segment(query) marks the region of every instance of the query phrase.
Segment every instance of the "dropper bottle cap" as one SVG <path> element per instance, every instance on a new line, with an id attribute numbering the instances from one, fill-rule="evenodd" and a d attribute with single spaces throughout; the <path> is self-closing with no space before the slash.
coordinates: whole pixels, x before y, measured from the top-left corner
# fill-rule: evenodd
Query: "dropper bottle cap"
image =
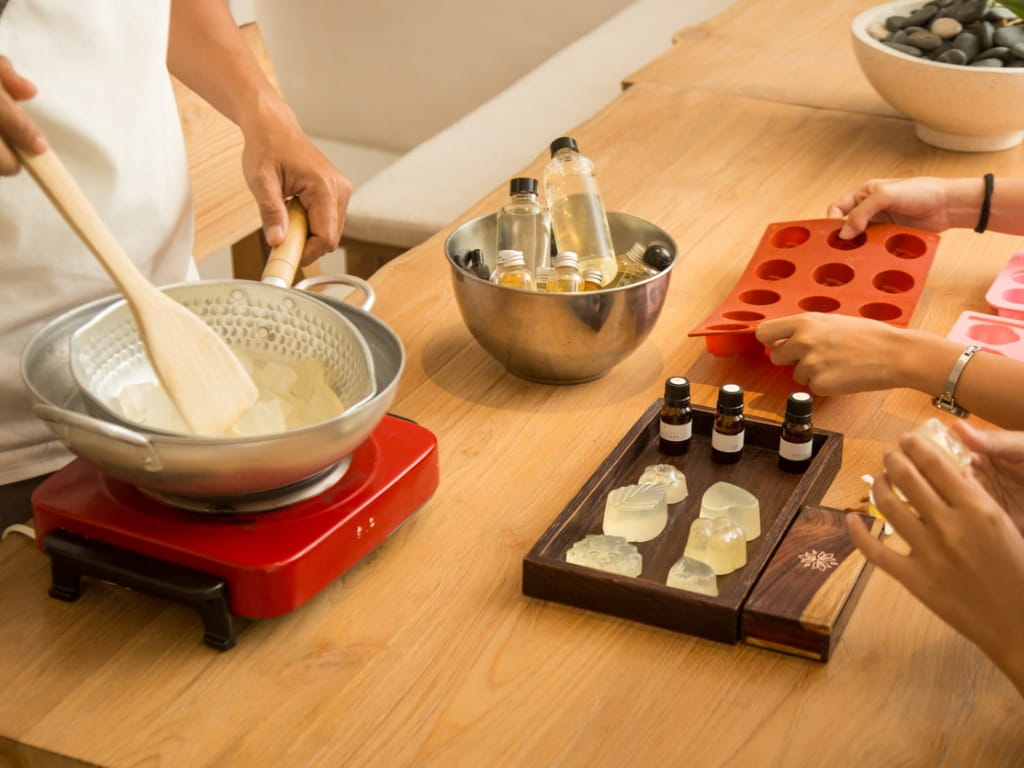
<path id="1" fill-rule="evenodd" d="M 686 403 L 690 401 L 690 383 L 687 378 L 679 376 L 674 376 L 667 379 L 665 383 L 665 392 L 664 399 L 668 402 L 679 402 Z"/>
<path id="2" fill-rule="evenodd" d="M 510 195 L 524 194 L 530 194 L 537 195 L 539 187 L 538 179 L 529 177 L 517 177 L 510 180 Z"/>

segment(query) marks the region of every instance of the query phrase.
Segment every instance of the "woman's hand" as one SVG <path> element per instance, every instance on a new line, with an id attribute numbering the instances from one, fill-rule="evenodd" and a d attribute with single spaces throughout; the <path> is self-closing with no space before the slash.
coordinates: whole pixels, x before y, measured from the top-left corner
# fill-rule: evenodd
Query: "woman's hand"
<path id="1" fill-rule="evenodd" d="M 262 112 L 259 122 L 242 125 L 245 142 L 243 153 L 243 168 L 246 179 L 258 203 L 266 239 L 271 246 L 276 246 L 283 240 L 287 224 L 287 215 L 284 201 L 289 196 L 297 195 L 306 210 L 309 223 L 309 237 L 304 248 L 301 263 L 306 266 L 336 248 L 339 242 L 352 189 L 351 184 L 309 140 L 299 127 L 290 110 L 283 103 Z"/>
<path id="2" fill-rule="evenodd" d="M 897 351 L 905 341 L 905 332 L 878 321 L 842 315 L 815 313 L 805 313 L 761 322 L 756 332 L 756 338 L 770 350 L 770 359 L 776 365 L 794 365 L 793 378 L 797 383 L 820 395 L 834 395 L 901 386 L 896 366 L 902 359 Z"/>
<path id="3" fill-rule="evenodd" d="M 956 224 L 950 219 L 950 196 L 954 190 L 963 193 L 959 186 L 969 185 L 971 192 L 977 186 L 977 203 L 973 209 L 976 213 L 979 208 L 983 191 L 981 179 L 955 180 L 928 177 L 917 177 L 904 179 L 872 179 L 853 191 L 842 196 L 828 207 L 827 214 L 829 218 L 843 218 L 844 222 L 839 233 L 839 238 L 850 239 L 863 232 L 869 223 L 892 223 L 940 233 Z"/>
<path id="4" fill-rule="evenodd" d="M 31 98 L 37 93 L 34 84 L 19 75 L 6 57 L 0 55 L 0 140 L 0 175 L 14 175 L 20 170 L 20 164 L 11 147 L 15 147 L 34 155 L 39 154 L 48 148 L 42 132 L 25 112 L 16 103 Z"/>
<path id="5" fill-rule="evenodd" d="M 885 454 L 884 470 L 875 477 L 873 492 L 876 506 L 910 547 L 908 555 L 897 553 L 872 536 L 856 514 L 847 517 L 851 538 L 869 560 L 905 586 L 913 595 L 964 636 L 976 643 L 1013 681 L 1024 694 L 1024 654 L 1019 653 L 1024 640 L 1024 611 L 1020 610 L 1024 592 L 1024 537 L 1001 505 L 970 470 L 959 471 L 938 446 L 921 435 L 907 434 L 900 441 L 900 448 Z M 898 487 L 908 501 L 901 501 L 892 488 Z"/>
<path id="6" fill-rule="evenodd" d="M 978 430 L 965 421 L 956 421 L 954 428 L 974 455 L 973 469 L 979 481 L 998 504 L 1005 510 L 1018 529 L 1024 534 L 1024 432 L 996 430 Z"/>

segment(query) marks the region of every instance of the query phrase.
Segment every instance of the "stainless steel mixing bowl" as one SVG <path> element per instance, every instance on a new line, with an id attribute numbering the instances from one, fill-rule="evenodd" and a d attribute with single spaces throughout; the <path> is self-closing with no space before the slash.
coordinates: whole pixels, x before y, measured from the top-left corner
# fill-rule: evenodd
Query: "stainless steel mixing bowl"
<path id="1" fill-rule="evenodd" d="M 657 275 L 632 285 L 576 294 L 548 294 L 495 285 L 463 269 L 456 260 L 474 247 L 481 249 L 492 268 L 496 253 L 496 213 L 477 218 L 458 226 L 445 241 L 445 253 L 450 268 L 456 299 L 465 323 L 476 340 L 511 373 L 535 382 L 564 384 L 577 383 L 599 378 L 628 356 L 644 341 L 660 315 L 677 255 L 676 243 L 664 230 L 629 214 L 609 212 L 608 219 L 616 253 L 623 253 L 636 243 L 665 245 L 673 256 L 672 263 Z"/>
<path id="2" fill-rule="evenodd" d="M 70 372 L 68 343 L 73 332 L 120 299 L 116 296 L 99 300 L 65 313 L 48 323 L 30 340 L 21 357 L 21 372 L 34 404 L 34 412 L 72 452 L 98 466 L 104 473 L 150 492 L 176 497 L 224 501 L 288 488 L 320 476 L 350 455 L 372 433 L 394 399 L 406 356 L 399 338 L 385 323 L 359 308 L 323 295 L 309 294 L 350 321 L 365 341 L 373 360 L 376 393 L 359 407 L 326 422 L 278 434 L 247 438 L 205 437 L 144 432 L 92 416 Z"/>

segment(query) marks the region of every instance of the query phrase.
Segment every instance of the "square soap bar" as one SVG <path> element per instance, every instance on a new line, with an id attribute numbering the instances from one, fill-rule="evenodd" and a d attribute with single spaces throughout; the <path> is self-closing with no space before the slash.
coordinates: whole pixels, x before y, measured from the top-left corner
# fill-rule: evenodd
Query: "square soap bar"
<path id="1" fill-rule="evenodd" d="M 761 321 L 806 312 L 828 312 L 869 318 L 907 327 L 919 300 L 936 253 L 939 236 L 929 232 L 891 224 L 873 225 L 853 240 L 842 240 L 837 236 L 841 223 L 834 218 L 770 223 L 754 253 L 730 294 L 712 314 L 689 332 L 689 336 L 704 336 L 709 352 L 717 356 L 731 356 L 761 349 L 753 333 Z"/>
<path id="2" fill-rule="evenodd" d="M 822 661 L 827 661 L 850 617 L 872 567 L 854 545 L 849 536 L 845 520 L 846 511 L 827 507 L 807 505 L 803 507 L 754 586 L 741 614 L 741 639 L 749 644 Z M 876 538 L 881 535 L 885 524 L 880 519 L 862 515 L 864 522 Z"/>

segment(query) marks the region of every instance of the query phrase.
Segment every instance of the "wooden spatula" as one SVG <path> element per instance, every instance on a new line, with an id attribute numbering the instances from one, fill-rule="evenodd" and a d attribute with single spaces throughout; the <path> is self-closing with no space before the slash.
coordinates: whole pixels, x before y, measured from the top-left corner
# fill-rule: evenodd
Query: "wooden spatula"
<path id="1" fill-rule="evenodd" d="M 223 435 L 258 398 L 257 387 L 225 341 L 196 315 L 158 290 L 129 259 L 52 149 L 34 156 L 17 150 L 19 159 L 67 222 L 107 271 L 133 313 L 149 359 L 164 388 L 193 433 L 210 436 Z"/>

